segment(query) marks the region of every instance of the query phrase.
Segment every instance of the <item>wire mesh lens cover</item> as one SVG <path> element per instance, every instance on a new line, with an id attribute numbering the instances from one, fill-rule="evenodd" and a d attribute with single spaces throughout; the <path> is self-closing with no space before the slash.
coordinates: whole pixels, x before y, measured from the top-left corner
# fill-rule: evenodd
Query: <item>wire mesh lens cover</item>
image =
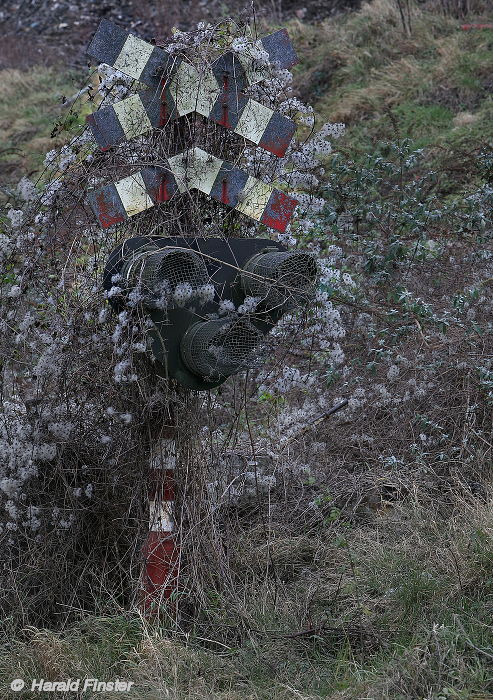
<path id="1" fill-rule="evenodd" d="M 134 288 L 139 286 L 148 306 L 163 298 L 173 299 L 180 305 L 185 304 L 195 291 L 209 281 L 209 277 L 206 265 L 202 257 L 193 251 L 181 250 L 174 247 L 156 251 L 147 251 L 127 263 L 125 271 L 129 286 Z"/>
<path id="2" fill-rule="evenodd" d="M 257 367 L 264 358 L 263 340 L 289 306 L 309 300 L 317 273 L 316 261 L 306 254 L 289 253 L 282 243 L 268 239 L 244 238 L 138 236 L 127 239 L 113 250 L 105 267 L 103 285 L 112 308 L 118 312 L 137 306 L 147 313 L 152 324 L 148 332 L 158 374 L 192 390 L 208 390 L 220 385 L 231 375 L 250 367 Z M 117 281 L 122 292 L 109 294 Z M 243 306 L 243 312 L 251 308 L 253 313 L 236 313 Z"/>
<path id="3" fill-rule="evenodd" d="M 241 275 L 242 288 L 248 296 L 260 297 L 262 305 L 268 310 L 278 309 L 283 311 L 307 304 L 314 294 L 317 271 L 317 264 L 315 259 L 311 254 L 300 252 L 283 252 L 275 251 L 254 255 L 244 266 L 244 270 Z"/>
<path id="4" fill-rule="evenodd" d="M 189 328 L 181 342 L 181 353 L 184 364 L 196 375 L 206 378 L 213 378 L 225 377 L 235 374 L 256 364 L 256 352 L 264 335 L 246 318 L 239 319 L 224 319 L 198 322 Z"/>

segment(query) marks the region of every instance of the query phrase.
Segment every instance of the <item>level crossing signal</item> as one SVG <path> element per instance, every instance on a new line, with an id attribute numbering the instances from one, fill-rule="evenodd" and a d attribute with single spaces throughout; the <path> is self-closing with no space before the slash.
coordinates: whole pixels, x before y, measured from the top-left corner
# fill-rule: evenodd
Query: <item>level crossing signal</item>
<path id="1" fill-rule="evenodd" d="M 307 304 L 314 294 L 318 265 L 309 253 L 287 250 L 281 243 L 268 239 L 135 236 L 116 248 L 108 260 L 103 283 L 114 308 L 122 311 L 132 293 L 138 292 L 141 305 L 152 321 L 149 339 L 159 373 L 197 391 L 214 388 L 230 376 L 259 363 L 263 338 L 286 312 Z M 245 95 L 244 90 L 265 77 L 265 70 L 249 59 L 229 51 L 218 57 L 208 68 L 200 71 L 193 65 L 103 19 L 89 45 L 88 54 L 99 62 L 104 62 L 143 84 L 147 88 L 113 105 L 102 107 L 87 118 L 96 141 L 104 151 L 122 142 L 168 127 L 174 120 L 195 112 L 264 150 L 282 158 L 296 130 L 293 121 Z M 124 177 L 96 188 L 87 197 L 103 228 L 113 227 L 181 193 L 195 189 L 243 215 L 279 232 L 285 232 L 298 200 L 193 144 L 188 148 Z M 298 61 L 285 29 L 260 39 L 258 44 L 281 68 L 289 68 Z M 119 294 L 110 293 L 114 279 L 119 279 Z"/>

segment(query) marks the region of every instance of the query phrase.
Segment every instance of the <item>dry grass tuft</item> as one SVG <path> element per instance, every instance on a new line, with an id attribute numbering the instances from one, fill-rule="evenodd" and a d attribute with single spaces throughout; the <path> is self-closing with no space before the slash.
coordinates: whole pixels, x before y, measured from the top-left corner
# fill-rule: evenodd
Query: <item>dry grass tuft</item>
<path id="1" fill-rule="evenodd" d="M 3 136 L 0 151 L 0 182 L 8 183 L 16 182 L 21 176 L 39 171 L 46 151 L 56 147 L 66 140 L 66 136 L 61 135 L 51 139 L 50 135 L 54 121 L 64 115 L 61 104 L 63 95 L 69 97 L 78 89 L 76 76 L 67 76 L 61 71 L 47 67 L 38 66 L 27 70 L 13 69 L 0 70 L 0 127 Z"/>

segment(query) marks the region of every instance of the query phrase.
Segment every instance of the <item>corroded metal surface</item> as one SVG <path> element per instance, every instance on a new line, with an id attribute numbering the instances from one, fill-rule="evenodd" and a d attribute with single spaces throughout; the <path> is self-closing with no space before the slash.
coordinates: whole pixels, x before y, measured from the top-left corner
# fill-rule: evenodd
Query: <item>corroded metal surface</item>
<path id="1" fill-rule="evenodd" d="M 258 146 L 281 157 L 284 155 L 297 127 L 293 121 L 264 105 L 238 92 L 235 79 L 228 77 L 221 88 L 211 71 L 201 72 L 189 63 L 182 62 L 164 89 L 162 94 L 158 91 L 143 91 L 114 105 L 103 107 L 87 118 L 97 143 L 103 148 L 116 144 L 124 140 L 147 133 L 160 125 L 159 105 L 164 102 L 168 120 L 196 112 L 233 131 Z"/>
<path id="2" fill-rule="evenodd" d="M 108 20 L 102 19 L 87 49 L 87 54 L 99 62 L 113 66 L 133 78 L 151 87 L 159 86 L 164 73 L 177 67 L 181 59 L 174 58 L 162 48 L 153 45 L 126 31 Z M 290 68 L 299 61 L 289 38 L 287 31 L 282 29 L 261 39 L 256 43 L 268 53 L 270 62 L 278 64 L 282 68 Z M 252 60 L 236 58 L 236 62 L 242 65 L 244 79 L 249 85 L 265 78 L 265 74 Z M 225 62 L 221 56 L 216 62 L 219 69 Z"/>
<path id="3" fill-rule="evenodd" d="M 105 63 L 114 67 L 131 77 L 150 87 L 159 87 L 161 80 L 161 74 L 166 70 L 170 70 L 174 63 L 174 59 L 165 51 L 127 32 L 108 20 L 102 19 L 96 32 L 87 49 L 87 54 L 100 63 Z"/>
<path id="4" fill-rule="evenodd" d="M 249 217 L 279 231 L 285 231 L 298 200 L 245 173 L 230 163 L 219 159 L 197 147 L 168 159 L 168 170 L 164 170 L 170 195 L 177 192 L 184 192 L 196 189 Z M 163 169 L 157 172 L 152 168 L 146 168 L 112 185 L 108 185 L 90 193 L 90 202 L 103 227 L 106 228 L 149 208 L 162 201 L 157 185 L 159 178 L 163 173 Z"/>
<path id="5" fill-rule="evenodd" d="M 243 94 L 245 87 L 266 78 L 266 71 L 248 57 L 240 57 L 230 51 L 217 58 L 209 68 L 199 68 L 184 60 L 172 57 L 164 50 L 127 33 L 103 19 L 88 49 L 89 55 L 116 68 L 154 89 L 126 99 L 115 105 L 102 108 L 87 119 L 99 145 L 103 148 L 146 133 L 158 126 L 164 126 L 160 122 L 158 105 L 164 102 L 168 120 L 196 112 L 229 129 L 264 149 L 283 157 L 296 128 L 294 122 Z M 258 41 L 257 45 L 267 51 L 272 61 L 286 68 L 296 63 L 297 58 L 286 31 L 281 30 Z"/>
<path id="6" fill-rule="evenodd" d="M 199 68 L 125 31 L 103 19 L 88 49 L 89 55 L 109 64 L 152 88 L 133 95 L 115 104 L 102 108 L 88 117 L 88 122 L 99 145 L 103 148 L 140 136 L 157 128 L 166 128 L 168 120 L 196 112 L 234 132 L 243 138 L 280 157 L 285 154 L 296 128 L 293 121 L 245 95 L 241 90 L 265 76 L 265 71 L 254 61 L 228 51 L 216 59 L 210 67 Z M 249 217 L 279 231 L 284 231 L 297 203 L 294 199 L 251 176 L 234 166 L 196 147 L 169 158 L 167 167 L 163 169 L 147 168 L 119 181 L 89 193 L 89 200 L 103 227 L 107 228 L 171 198 L 176 193 L 196 189 Z M 258 47 L 266 51 L 272 61 L 282 67 L 292 67 L 297 58 L 286 31 L 281 30 L 258 41 Z"/>

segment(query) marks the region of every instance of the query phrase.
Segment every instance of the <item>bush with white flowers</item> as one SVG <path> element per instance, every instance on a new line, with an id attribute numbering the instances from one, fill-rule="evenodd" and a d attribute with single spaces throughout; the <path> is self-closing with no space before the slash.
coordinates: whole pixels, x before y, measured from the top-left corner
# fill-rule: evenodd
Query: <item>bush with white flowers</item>
<path id="1" fill-rule="evenodd" d="M 0 346 L 4 399 L 0 414 L 0 551 L 6 565 L 1 596 L 23 588 L 26 601 L 23 621 L 50 622 L 76 601 L 82 610 L 94 605 L 91 594 L 104 578 L 108 588 L 131 597 L 136 587 L 137 550 L 147 526 L 146 475 L 153 446 L 170 419 L 170 403 L 183 438 L 183 459 L 202 454 L 194 469 L 194 478 L 205 487 L 206 451 L 213 443 L 201 429 L 213 423 L 201 398 L 179 390 L 161 377 L 149 347 L 149 332 L 154 327 L 142 307 L 147 295 L 142 286 L 128 292 L 122 279 L 113 277 L 109 291 L 102 290 L 103 271 L 110 252 L 125 239 L 139 235 L 188 236 L 271 236 L 264 227 L 192 192 L 183 194 L 109 229 L 100 229 L 84 198 L 88 189 L 127 175 L 129 163 L 136 169 L 153 164 L 162 165 L 173 148 L 173 128 L 125 142 L 104 153 L 98 150 L 89 130 L 83 127 L 66 144 L 46 154 L 44 178 L 35 184 L 23 177 L 15 190 L 16 203 L 7 210 L 0 236 L 0 253 L 6 273 L 1 281 Z M 268 64 L 266 53 L 248 30 L 227 22 L 217 26 L 202 24 L 193 32 L 176 32 L 167 49 L 202 66 L 230 48 L 265 76 L 249 90 L 251 95 L 296 120 L 302 129 L 313 130 L 294 139 L 283 159 L 251 146 L 239 150 L 236 135 L 209 121 L 203 130 L 208 151 L 293 194 L 301 202 L 289 230 L 278 238 L 291 246 L 310 248 L 321 258 L 322 284 L 332 289 L 353 288 L 349 271 L 340 278 L 335 255 L 316 246 L 317 217 L 324 204 L 319 191 L 332 141 L 342 135 L 343 125 L 326 125 L 315 131 L 313 110 L 294 97 L 290 72 Z M 320 289 L 307 312 L 286 314 L 270 336 L 272 352 L 263 374 L 232 378 L 216 398 L 216 417 L 228 411 L 238 382 L 254 382 L 248 391 L 254 396 L 256 386 L 288 396 L 279 420 L 287 438 L 298 424 L 330 403 L 318 389 L 318 379 L 326 373 L 327 357 L 334 368 L 344 365 L 344 322 L 329 292 Z M 165 284 L 154 304 L 164 312 L 172 306 L 192 306 L 198 310 L 221 292 L 212 282 L 196 288 L 183 282 L 173 288 Z M 104 106 L 136 93 L 140 86 L 111 67 L 101 65 L 98 98 Z M 269 494 L 277 483 L 273 473 L 257 474 L 247 463 L 239 480 L 244 493 L 237 503 L 253 502 L 257 488 Z M 256 312 L 260 298 L 248 296 L 237 309 L 231 301 L 219 299 L 219 317 L 233 319 Z M 280 364 L 280 356 L 290 349 L 294 338 L 302 352 L 313 352 L 314 362 L 311 367 L 291 356 Z M 182 123 L 182 138 L 190 140 L 202 135 L 192 122 Z M 249 428 L 240 422 L 235 430 L 240 442 L 249 440 Z M 200 515 L 200 498 L 196 510 L 182 516 L 191 520 Z M 36 574 L 36 595 L 28 598 L 33 587 L 31 573 Z M 300 404 L 299 395 L 308 391 L 312 397 Z M 53 571 L 57 572 L 61 584 L 53 585 Z M 121 304 L 115 314 L 109 302 Z"/>

